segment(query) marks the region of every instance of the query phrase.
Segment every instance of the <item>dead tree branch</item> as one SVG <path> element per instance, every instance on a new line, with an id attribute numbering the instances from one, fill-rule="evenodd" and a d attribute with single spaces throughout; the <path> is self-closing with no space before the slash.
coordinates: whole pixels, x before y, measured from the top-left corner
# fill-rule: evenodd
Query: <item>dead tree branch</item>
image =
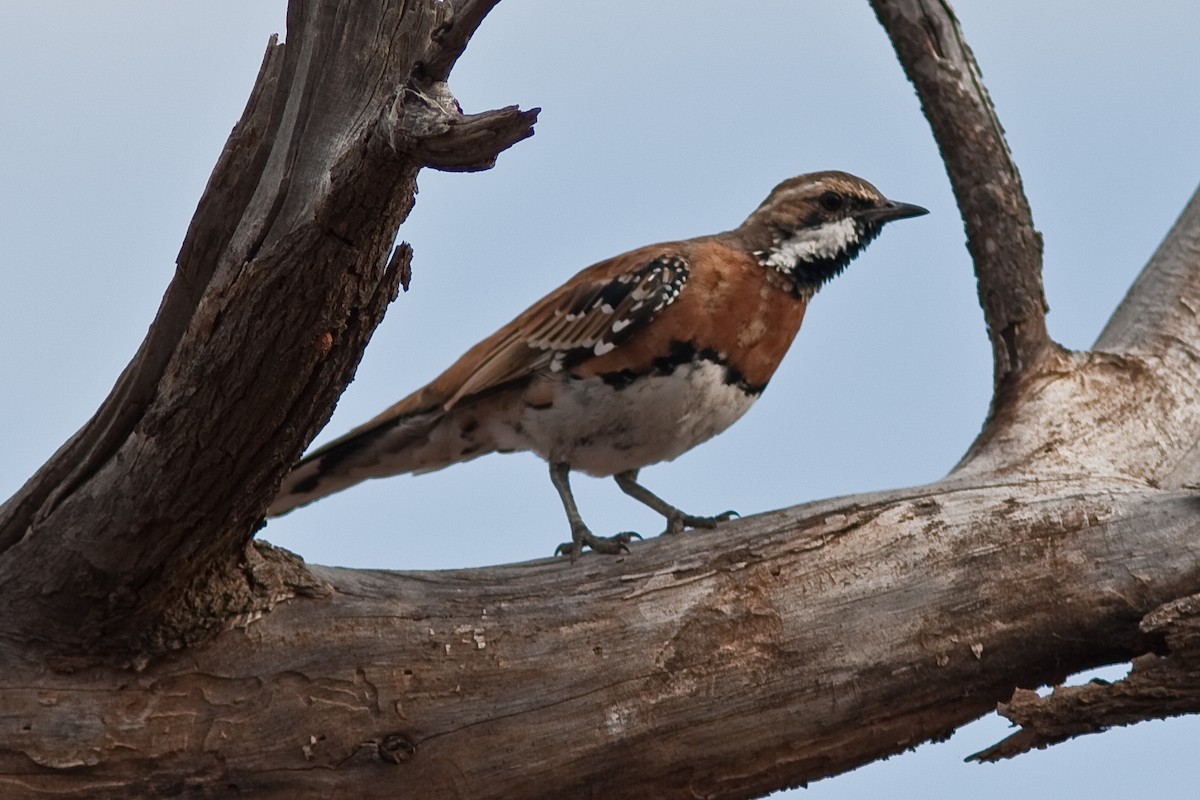
<path id="1" fill-rule="evenodd" d="M 292 2 L 288 21 L 289 45 L 271 43 L 250 100 L 211 178 L 181 250 L 177 272 L 147 339 L 96 416 L 0 510 L 0 580 L 10 601 L 0 632 L 58 649 L 124 649 L 154 633 L 188 587 L 234 565 L 282 476 L 327 418 L 398 286 L 404 259 L 388 262 L 397 229 L 411 207 L 420 167 L 483 169 L 505 148 L 530 134 L 536 112 L 498 111 L 464 117 L 428 64 L 443 78 L 491 3 L 398 2 L 349 8 L 334 0 Z"/>
<path id="2" fill-rule="evenodd" d="M 743 798 L 837 773 L 947 733 L 1026 687 L 1059 680 L 1072 671 L 1140 656 L 1138 674 L 1194 674 L 1190 597 L 1200 592 L 1195 453 L 1200 452 L 1197 202 L 1191 204 L 1091 353 L 1065 353 L 1046 339 L 1038 237 L 996 117 L 949 7 L 918 0 L 874 0 L 933 125 L 963 212 L 994 353 L 998 398 L 980 437 L 952 475 L 929 486 L 811 503 L 700 532 L 635 545 L 632 555 L 428 573 L 313 568 L 250 537 L 283 472 L 325 420 L 408 267 L 408 247 L 391 248 L 421 167 L 485 169 L 503 149 L 529 134 L 535 113 L 509 109 L 463 116 L 445 83 L 450 68 L 493 3 L 293 1 L 286 44 L 270 45 L 256 88 L 201 201 L 154 328 L 98 415 L 0 510 L 0 705 L 0 793 L 7 797 L 253 796 L 483 797 Z M 1116 718 L 1084 719 L 1075 701 L 1066 728 L 1038 728 L 1037 703 L 1018 693 L 1008 709 L 1032 730 L 1017 745 L 1032 746 Z M 1163 710 L 1124 702 L 1122 720 Z"/>
<path id="3" fill-rule="evenodd" d="M 974 262 L 980 297 L 993 350 L 995 384 L 998 389 L 1038 362 L 1050 342 L 1045 327 L 1046 306 L 1042 284 L 1042 238 L 1035 228 L 1019 174 L 977 64 L 948 3 L 931 0 L 872 0 L 872 7 L 889 36 L 908 77 L 916 89 L 944 161 L 965 225 L 968 249 Z"/>
<path id="4" fill-rule="evenodd" d="M 1096 662 L 1126 659 L 1148 648 L 1137 622 L 1164 601 L 1200 584 L 1200 551 L 1164 560 L 1160 553 L 1200 534 L 1195 496 L 1101 484 L 1085 492 L 1069 481 L 954 488 L 927 487 L 818 503 L 744 520 L 728 529 L 648 542 L 621 559 L 585 558 L 570 569 L 560 560 L 450 572 L 402 573 L 313 568 L 328 596 L 285 603 L 261 619 L 233 619 L 219 639 L 148 664 L 141 671 L 25 665 L 19 683 L 0 686 L 0 751 L 9 753 L 2 791 L 17 786 L 65 787 L 87 798 L 167 794 L 179 781 L 221 785 L 266 798 L 294 794 L 299 780 L 311 796 L 354 789 L 356 796 L 429 798 L 612 797 L 748 797 L 828 776 L 939 736 L 990 710 L 1023 681 L 1052 682 Z M 24 720 L 53 736 L 21 737 Z"/>
<path id="5" fill-rule="evenodd" d="M 1164 355 L 1172 351 L 1192 362 L 1200 360 L 1191 332 L 1195 330 L 1200 307 L 1200 190 L 1193 196 L 1095 343 L 1096 350 L 1127 353 L 1137 352 Z"/>
<path id="6" fill-rule="evenodd" d="M 1134 659 L 1129 676 L 1115 683 L 1095 682 L 1082 686 L 1058 688 L 1045 698 L 1030 690 L 1017 690 L 1009 702 L 1000 704 L 999 712 L 1023 728 L 994 746 L 972 756 L 975 761 L 995 761 L 1062 742 L 1080 735 L 1102 732 L 1112 727 L 1171 716 L 1200 713 L 1200 596 L 1194 595 L 1167 604 L 1148 615 L 1140 625 L 1145 634 L 1164 638 L 1166 654 L 1147 653 Z"/>

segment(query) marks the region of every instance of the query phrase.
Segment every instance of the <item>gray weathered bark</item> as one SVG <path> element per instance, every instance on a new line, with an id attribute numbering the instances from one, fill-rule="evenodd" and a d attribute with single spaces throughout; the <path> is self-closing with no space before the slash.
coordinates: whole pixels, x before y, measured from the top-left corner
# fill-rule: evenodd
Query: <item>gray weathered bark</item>
<path id="1" fill-rule="evenodd" d="M 252 96 L 216 167 L 180 252 L 178 267 L 149 335 L 96 416 L 0 509 L 0 579 L 11 612 L 0 619 L 0 632 L 56 648 L 121 651 L 175 617 L 179 596 L 239 555 L 285 471 L 324 423 L 407 270 L 408 246 L 391 251 L 398 227 L 412 206 L 417 172 L 423 165 L 446 169 L 481 169 L 490 166 L 498 152 L 530 134 L 535 113 L 508 109 L 462 116 L 443 80 L 493 0 L 464 1 L 455 12 L 444 2 L 360 4 L 315 0 L 291 3 L 288 19 L 289 45 L 270 44 Z"/>
<path id="2" fill-rule="evenodd" d="M 633 555 L 432 573 L 359 571 L 309 566 L 250 537 L 283 472 L 324 421 L 407 268 L 408 248 L 390 249 L 420 166 L 477 170 L 530 131 L 534 115 L 510 109 L 463 117 L 443 81 L 492 1 L 358 4 L 295 0 L 286 45 L 271 44 L 252 97 L 201 201 L 155 326 L 103 408 L 0 512 L 0 764 L 2 797 L 254 796 L 471 797 L 748 797 L 833 774 L 944 734 L 1011 698 L 1005 710 L 1029 728 L 981 757 L 1001 757 L 1115 723 L 1196 709 L 1195 640 L 1200 574 L 1198 477 L 1200 444 L 1200 200 L 1193 199 L 1090 353 L 1065 352 L 1045 336 L 1038 236 L 978 71 L 944 2 L 873 0 L 934 128 L 963 211 L 994 352 L 997 395 L 981 435 L 952 474 L 929 486 L 822 501 L 636 546 Z M 1049 709 L 1014 689 L 1052 683 L 1072 671 L 1140 656 L 1131 682 L 1102 688 L 1108 713 L 1094 713 L 1094 696 L 1051 698 Z"/>

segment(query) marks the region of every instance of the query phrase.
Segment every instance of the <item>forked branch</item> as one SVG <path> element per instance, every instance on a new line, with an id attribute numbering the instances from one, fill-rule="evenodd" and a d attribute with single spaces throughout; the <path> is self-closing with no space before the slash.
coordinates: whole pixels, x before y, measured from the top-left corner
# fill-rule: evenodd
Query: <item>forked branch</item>
<path id="1" fill-rule="evenodd" d="M 313 568 L 248 539 L 282 473 L 324 421 L 403 276 L 410 250 L 391 249 L 421 166 L 476 170 L 528 133 L 534 114 L 511 109 L 463 116 L 444 83 L 455 58 L 494 2 L 292 0 L 287 45 L 271 44 L 253 96 L 197 211 L 161 315 L 171 315 L 131 365 L 134 391 L 119 388 L 75 444 L 63 449 L 0 516 L 0 588 L 6 602 L 0 637 L 0 794 L 103 797 L 195 791 L 289 798 L 301 792 L 379 797 L 745 797 L 837 773 L 948 732 L 1012 695 L 1012 686 L 1059 680 L 1069 671 L 1120 660 L 1173 645 L 1171 630 L 1137 625 L 1158 607 L 1200 590 L 1196 491 L 1179 482 L 1200 443 L 1195 320 L 1195 202 L 1102 341 L 1128 345 L 1128 353 L 1062 354 L 1046 339 L 1038 238 L 1000 127 L 953 15 L 942 2 L 873 1 L 924 103 L 964 214 L 1003 397 L 968 465 L 932 486 L 822 501 L 638 545 L 630 555 L 433 573 L 395 573 Z M 1167 329 L 1141 324 L 1180 298 Z M 1186 340 L 1188 348 L 1143 349 L 1153 338 Z M 58 648 L 51 660 L 35 644 Z"/>

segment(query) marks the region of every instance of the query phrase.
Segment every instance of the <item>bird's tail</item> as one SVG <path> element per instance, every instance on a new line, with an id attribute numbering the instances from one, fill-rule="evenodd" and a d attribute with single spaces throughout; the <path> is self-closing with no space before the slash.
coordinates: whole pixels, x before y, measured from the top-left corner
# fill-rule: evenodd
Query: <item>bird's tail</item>
<path id="1" fill-rule="evenodd" d="M 456 408 L 449 411 L 435 409 L 388 419 L 386 414 L 305 456 L 285 478 L 279 492 L 267 512 L 267 516 L 277 516 L 368 479 L 400 474 L 432 471 L 494 451 L 496 447 L 488 441 L 470 409 Z"/>

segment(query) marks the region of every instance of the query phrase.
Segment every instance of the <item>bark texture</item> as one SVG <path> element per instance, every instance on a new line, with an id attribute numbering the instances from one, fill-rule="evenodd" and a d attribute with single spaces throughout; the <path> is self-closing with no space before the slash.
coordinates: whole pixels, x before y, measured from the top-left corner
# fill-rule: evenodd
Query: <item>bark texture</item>
<path id="1" fill-rule="evenodd" d="M 470 797 L 743 798 L 821 778 L 944 735 L 997 706 L 1026 728 L 979 757 L 999 758 L 1113 724 L 1196 709 L 1200 430 L 1200 200 L 1192 200 L 1090 353 L 1065 352 L 1045 336 L 1039 244 L 1012 160 L 962 34 L 944 2 L 873 0 L 933 125 L 965 217 L 995 358 L 997 395 L 980 437 L 949 477 L 928 486 L 822 501 L 636 545 L 632 555 L 440 572 L 380 572 L 312 567 L 250 537 L 283 474 L 325 419 L 407 269 L 409 249 L 391 247 L 422 166 L 478 170 L 531 131 L 534 114 L 513 109 L 462 115 L 444 81 L 491 3 L 293 1 L 286 44 L 271 43 L 254 92 L 201 201 L 155 325 L 102 409 L 0 512 L 0 797 Z M 1084 668 L 1133 658 L 1136 669 L 1121 685 L 1080 687 L 1040 699 L 1024 691 Z"/>
<path id="2" fill-rule="evenodd" d="M 176 606 L 183 591 L 234 565 L 286 470 L 327 419 L 408 267 L 407 245 L 389 259 L 398 226 L 412 208 L 417 170 L 426 165 L 447 169 L 486 169 L 500 151 L 530 134 L 536 113 L 507 109 L 464 117 L 443 82 L 453 62 L 493 1 L 356 4 L 325 0 L 305 0 L 289 5 L 287 46 L 272 41 L 248 104 L 217 165 L 181 249 L 176 275 L 142 346 L 95 417 L 0 509 L 0 577 L 10 612 L 0 619 L 0 633 L 56 649 L 121 651 L 160 636 L 161 621 L 181 615 Z"/>
<path id="3" fill-rule="evenodd" d="M 988 761 L 1010 758 L 1033 749 L 1042 749 L 1082 734 L 1102 732 L 1112 727 L 1164 716 L 1200 713 L 1200 595 L 1194 595 L 1159 607 L 1141 621 L 1143 632 L 1165 639 L 1165 653 L 1147 653 L 1134 659 L 1129 676 L 1114 683 L 1096 681 L 1084 686 L 1058 688 L 1044 698 L 1034 691 L 1019 688 L 1008 702 L 1000 704 L 998 712 L 1022 727 L 1020 731 L 974 756 L 973 760 Z"/>
<path id="4" fill-rule="evenodd" d="M 1199 503 L 1192 494 L 1099 483 L 1086 492 L 1070 482 L 1006 483 L 959 489 L 930 487 L 824 502 L 744 520 L 732 528 L 648 542 L 623 559 L 587 557 L 570 569 L 560 560 L 458 572 L 398 573 L 312 568 L 327 595 L 285 603 L 261 619 L 244 618 L 211 643 L 129 670 L 27 665 L 19 685 L 0 688 L 6 723 L 0 734 L 9 749 L 0 766 L 8 793 L 29 787 L 87 797 L 165 796 L 190 788 L 260 797 L 326 796 L 442 798 L 587 797 L 748 797 L 833 774 L 942 735 L 990 710 L 1018 684 L 1052 682 L 1095 663 L 1124 659 L 1156 645 L 1137 625 L 1149 611 L 1198 584 L 1200 552 L 1164 561 L 1161 552 L 1200 533 Z"/>
<path id="5" fill-rule="evenodd" d="M 905 72 L 915 87 L 941 153 L 964 221 L 968 249 L 974 262 L 979 283 L 979 294 L 993 348 L 995 384 L 998 390 L 1039 359 L 1049 344 L 1045 323 L 1046 306 L 1041 279 L 1042 238 L 1033 225 L 1032 214 L 996 112 L 982 81 L 980 70 L 948 3 L 937 0 L 870 0 L 877 17 L 889 35 Z M 1003 402 L 1005 395 L 999 392 L 995 400 Z"/>

